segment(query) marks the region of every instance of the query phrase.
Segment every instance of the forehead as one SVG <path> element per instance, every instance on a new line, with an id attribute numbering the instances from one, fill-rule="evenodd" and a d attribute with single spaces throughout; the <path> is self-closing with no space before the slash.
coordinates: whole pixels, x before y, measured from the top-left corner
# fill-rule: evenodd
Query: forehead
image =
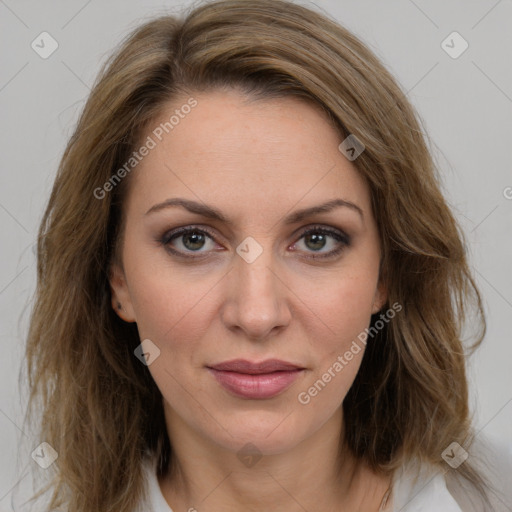
<path id="1" fill-rule="evenodd" d="M 342 138 L 320 107 L 294 97 L 263 99 L 250 98 L 235 90 L 223 91 L 218 90 L 178 98 L 166 105 L 157 119 L 150 123 L 141 140 L 149 142 L 152 148 L 138 165 L 132 176 L 130 201 L 150 206 L 172 195 L 179 195 L 209 202 L 213 196 L 218 207 L 242 205 L 256 210 L 284 208 L 300 201 L 307 204 L 339 197 L 358 200 L 362 207 L 368 206 L 369 199 L 366 184 L 353 164 L 345 158 L 338 148 Z"/>

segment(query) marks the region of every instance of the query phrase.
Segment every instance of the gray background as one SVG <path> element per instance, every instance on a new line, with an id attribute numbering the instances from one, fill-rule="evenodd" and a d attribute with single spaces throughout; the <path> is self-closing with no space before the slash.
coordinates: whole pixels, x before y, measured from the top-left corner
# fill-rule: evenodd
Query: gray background
<path id="1" fill-rule="evenodd" d="M 419 113 L 435 145 L 435 156 L 443 176 L 445 193 L 466 232 L 474 274 L 484 296 L 489 325 L 485 342 L 470 362 L 471 399 L 477 431 L 505 442 L 512 452 L 512 340 L 508 322 L 512 315 L 512 155 L 510 150 L 512 138 L 512 1 L 396 0 L 385 2 L 377 0 L 318 0 L 316 5 L 353 31 L 373 49 L 399 81 Z M 2 148 L 0 182 L 0 221 L 2 244 L 2 264 L 0 268 L 0 329 L 3 351 L 0 361 L 0 510 L 11 510 L 11 491 L 35 463 L 26 454 L 18 461 L 17 444 L 22 438 L 34 450 L 41 442 L 20 429 L 26 396 L 18 386 L 19 365 L 24 364 L 23 351 L 31 300 L 35 285 L 35 260 L 32 247 L 60 157 L 100 66 L 115 45 L 144 19 L 179 10 L 190 2 L 97 1 L 30 1 L 0 0 L 0 31 L 2 35 L 0 90 Z M 30 46 L 43 30 L 48 32 L 60 45 L 51 56 L 44 60 Z M 468 49 L 457 58 L 450 57 L 441 44 L 455 30 L 469 43 Z M 447 39 L 454 52 L 461 48 L 460 41 Z"/>

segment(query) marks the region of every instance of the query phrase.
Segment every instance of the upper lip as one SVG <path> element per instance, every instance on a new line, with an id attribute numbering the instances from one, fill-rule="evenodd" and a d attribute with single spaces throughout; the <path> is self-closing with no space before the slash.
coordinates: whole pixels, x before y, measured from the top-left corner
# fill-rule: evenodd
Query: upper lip
<path id="1" fill-rule="evenodd" d="M 279 371 L 292 371 L 304 368 L 292 363 L 275 359 L 270 359 L 259 362 L 252 362 L 247 360 L 237 359 L 235 360 L 227 361 L 208 367 L 220 371 L 229 371 L 247 374 L 264 374 Z"/>

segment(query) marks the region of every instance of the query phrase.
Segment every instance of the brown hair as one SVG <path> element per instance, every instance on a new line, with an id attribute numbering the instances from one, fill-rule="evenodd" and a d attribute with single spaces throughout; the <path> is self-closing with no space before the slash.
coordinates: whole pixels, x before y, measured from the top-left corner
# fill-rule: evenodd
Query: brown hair
<path id="1" fill-rule="evenodd" d="M 343 138 L 353 133 L 366 149 L 353 163 L 369 185 L 383 252 L 381 275 L 387 285 L 389 305 L 398 302 L 405 309 L 369 340 L 359 373 L 344 401 L 346 442 L 356 457 L 377 471 L 391 472 L 412 457 L 442 466 L 441 452 L 454 441 L 468 449 L 471 433 L 462 331 L 469 305 L 475 306 L 480 328 L 472 349 L 484 339 L 485 321 L 480 295 L 468 267 L 464 237 L 441 192 L 439 178 L 417 114 L 396 82 L 371 51 L 350 32 L 328 17 L 299 5 L 280 0 L 224 0 L 197 6 L 184 19 L 164 15 L 137 28 L 103 67 L 65 151 L 40 228 L 37 251 L 37 286 L 26 349 L 31 415 L 41 410 L 39 437 L 58 451 L 50 510 L 65 503 L 68 512 L 107 510 L 131 511 L 144 492 L 141 462 L 146 453 L 157 456 L 162 473 L 173 458 L 166 432 L 161 395 L 148 370 L 133 354 L 140 342 L 136 325 L 123 322 L 112 309 L 108 270 L 118 251 L 123 229 L 123 200 L 130 182 L 129 174 L 99 200 L 94 191 L 103 187 L 137 147 L 147 128 L 168 102 L 180 95 L 222 87 L 237 87 L 253 98 L 296 96 L 321 106 Z M 483 481 L 469 460 L 456 470 L 484 494 Z"/>

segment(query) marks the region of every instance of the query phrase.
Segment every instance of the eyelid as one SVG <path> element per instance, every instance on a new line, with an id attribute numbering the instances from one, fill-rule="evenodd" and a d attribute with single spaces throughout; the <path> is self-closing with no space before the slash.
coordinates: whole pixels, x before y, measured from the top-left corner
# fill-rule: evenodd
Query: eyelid
<path id="1" fill-rule="evenodd" d="M 188 225 L 173 229 L 165 232 L 159 239 L 163 241 L 163 240 L 167 240 L 167 244 L 175 235 L 182 235 L 192 231 L 205 232 L 214 242 L 216 236 L 208 227 L 200 225 L 196 225 L 192 224 L 193 225 Z"/>
<path id="2" fill-rule="evenodd" d="M 340 238 L 347 243 L 350 243 L 351 237 L 343 230 L 329 226 L 327 226 L 320 224 L 314 224 L 301 228 L 298 232 L 301 238 L 311 232 L 320 232 L 331 235 L 331 236 Z"/>
<path id="3" fill-rule="evenodd" d="M 210 229 L 205 226 L 193 225 L 186 225 L 166 231 L 155 239 L 158 244 L 164 247 L 164 249 L 173 255 L 179 258 L 190 261 L 208 258 L 207 257 L 214 251 L 202 252 L 198 252 L 195 256 L 193 251 L 188 251 L 184 252 L 174 248 L 170 245 L 173 239 L 177 239 L 191 232 L 197 232 L 202 233 L 214 243 L 218 245 L 215 234 Z"/>

